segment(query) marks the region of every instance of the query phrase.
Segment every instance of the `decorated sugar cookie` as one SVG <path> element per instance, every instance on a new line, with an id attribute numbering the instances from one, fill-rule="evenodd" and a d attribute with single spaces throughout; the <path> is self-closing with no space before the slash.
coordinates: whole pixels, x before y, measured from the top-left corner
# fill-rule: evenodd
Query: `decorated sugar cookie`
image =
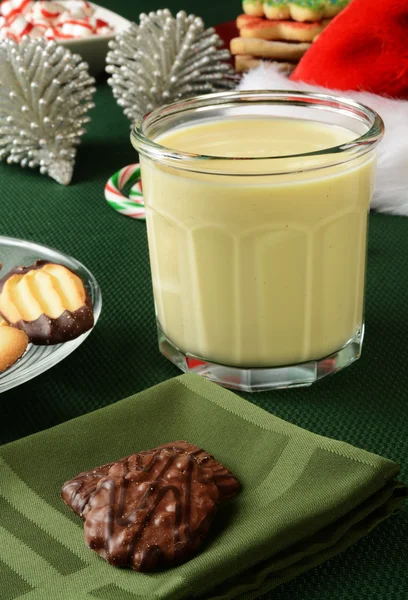
<path id="1" fill-rule="evenodd" d="M 338 14 L 349 4 L 351 0 L 326 0 L 324 10 L 324 18 L 333 18 Z"/>
<path id="2" fill-rule="evenodd" d="M 297 21 L 303 22 L 306 21 L 318 21 L 322 19 L 324 14 L 325 6 L 326 3 L 325 0 L 295 0 L 294 2 L 290 2 L 290 10 L 291 18 Z"/>
<path id="3" fill-rule="evenodd" d="M 351 0 L 262 0 L 243 0 L 243 5 L 244 13 L 250 16 L 259 17 L 265 17 L 270 20 L 293 20 L 301 22 L 315 22 L 323 19 L 332 18 L 339 13 L 349 4 Z"/>
<path id="4" fill-rule="evenodd" d="M 240 31 L 240 37 L 245 38 L 252 38 L 260 40 L 267 40 L 271 41 L 275 40 L 297 42 L 312 42 L 323 30 L 326 26 L 328 22 L 323 20 L 318 22 L 297 22 L 290 20 L 277 20 L 273 21 L 255 17 L 251 17 L 245 14 L 239 16 L 236 21 L 237 27 Z"/>
<path id="5" fill-rule="evenodd" d="M 264 13 L 267 18 L 273 20 L 277 19 L 282 20 L 290 19 L 290 9 L 288 0 L 266 0 L 263 5 Z"/>
<path id="6" fill-rule="evenodd" d="M 243 0 L 243 9 L 245 14 L 252 16 L 256 16 L 260 17 L 264 16 L 264 10 L 262 2 L 262 0 Z"/>

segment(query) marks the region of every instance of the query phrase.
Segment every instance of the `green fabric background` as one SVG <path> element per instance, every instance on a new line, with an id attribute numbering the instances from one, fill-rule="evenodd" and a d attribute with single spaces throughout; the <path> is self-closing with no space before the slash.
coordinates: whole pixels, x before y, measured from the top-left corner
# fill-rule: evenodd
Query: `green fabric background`
<path id="1" fill-rule="evenodd" d="M 98 279 L 102 289 L 104 304 L 101 320 L 89 339 L 70 357 L 38 378 L 0 396 L 0 442 L 5 443 L 114 402 L 178 374 L 178 370 L 160 355 L 157 349 L 147 250 L 145 226 L 114 213 L 106 204 L 103 194 L 104 183 L 114 171 L 135 161 L 136 156 L 129 142 L 129 125 L 114 101 L 109 88 L 101 78 L 91 122 L 79 150 L 73 184 L 67 189 L 33 172 L 0 164 L 0 233 L 51 245 L 72 255 L 87 265 Z M 361 360 L 349 369 L 308 389 L 267 393 L 246 397 L 274 414 L 320 434 L 346 441 L 401 463 L 403 479 L 408 480 L 408 369 L 406 363 L 408 328 L 407 299 L 408 219 L 374 214 L 370 217 L 370 232 L 365 346 Z M 408 596 L 408 510 L 406 506 L 401 513 L 343 554 L 265 596 L 264 600 L 330 600 L 405 600 Z M 99 0 L 101 4 L 135 20 L 140 12 L 168 7 L 175 11 L 182 9 L 202 15 L 209 25 L 232 19 L 240 12 L 240 0 L 198 4 L 190 0 L 169 0 L 165 3 L 154 0 Z"/>
<path id="2" fill-rule="evenodd" d="M 0 573 L 2 600 L 91 600 L 193 600 L 251 600 L 342 551 L 397 511 L 407 495 L 408 489 L 396 481 L 398 464 L 344 443 L 319 436 L 269 414 L 234 394 L 192 373 L 169 380 L 112 405 L 1 447 L 0 460 Z M 110 567 L 84 544 L 83 522 L 61 501 L 59 493 L 63 482 L 88 469 L 152 446 L 183 438 L 211 452 L 237 476 L 242 485 L 242 492 L 226 505 L 220 507 L 202 552 L 183 565 L 156 573 L 143 574 Z M 248 448 L 256 450 L 256 464 Z"/>

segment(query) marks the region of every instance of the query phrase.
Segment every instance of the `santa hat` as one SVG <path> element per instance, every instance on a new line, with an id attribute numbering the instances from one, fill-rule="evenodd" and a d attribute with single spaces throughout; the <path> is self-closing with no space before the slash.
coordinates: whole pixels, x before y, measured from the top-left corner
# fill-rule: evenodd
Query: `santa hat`
<path id="1" fill-rule="evenodd" d="M 336 93 L 346 96 L 371 107 L 381 115 L 385 123 L 386 131 L 384 139 L 379 148 L 377 181 L 372 207 L 381 211 L 408 216 L 408 46 L 406 40 L 408 28 L 408 0 L 352 0 L 351 4 L 330 23 L 305 55 L 289 80 L 272 66 L 266 63 L 245 75 L 239 88 L 244 90 L 259 89 L 288 89 Z"/>

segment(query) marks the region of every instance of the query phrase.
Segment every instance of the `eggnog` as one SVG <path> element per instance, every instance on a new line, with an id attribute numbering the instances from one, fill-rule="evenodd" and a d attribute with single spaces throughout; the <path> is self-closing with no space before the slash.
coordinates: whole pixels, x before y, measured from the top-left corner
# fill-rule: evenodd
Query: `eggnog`
<path id="1" fill-rule="evenodd" d="M 340 349 L 357 333 L 363 322 L 367 221 L 367 215 L 373 187 L 374 157 L 370 152 L 349 163 L 335 165 L 320 151 L 347 143 L 356 138 L 356 133 L 338 126 L 299 119 L 252 117 L 208 121 L 170 130 L 153 141 L 169 149 L 202 155 L 194 170 L 178 169 L 141 157 L 153 286 L 158 321 L 164 333 L 180 351 L 220 364 L 248 368 L 290 365 L 323 358 Z M 314 168 L 302 169 L 302 156 L 298 158 L 298 172 L 285 172 L 285 157 L 316 151 Z M 278 171 L 271 176 L 265 167 L 270 157 L 277 157 Z M 219 167 L 211 156 L 230 158 Z M 246 157 L 256 159 L 245 163 L 245 175 L 240 160 Z M 205 167 L 214 164 L 211 174 Z"/>

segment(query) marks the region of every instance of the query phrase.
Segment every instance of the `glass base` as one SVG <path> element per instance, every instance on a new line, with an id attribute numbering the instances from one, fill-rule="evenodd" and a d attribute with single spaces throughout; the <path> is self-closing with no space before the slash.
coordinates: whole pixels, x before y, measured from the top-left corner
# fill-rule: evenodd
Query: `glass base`
<path id="1" fill-rule="evenodd" d="M 234 367 L 213 363 L 180 351 L 166 336 L 158 324 L 158 331 L 159 345 L 161 353 L 185 373 L 195 373 L 208 379 L 222 386 L 230 389 L 248 392 L 255 392 L 296 387 L 306 387 L 325 377 L 345 368 L 360 358 L 364 334 L 364 327 L 360 330 L 356 334 L 343 348 L 327 357 L 300 364 L 279 367 L 265 368 L 244 368 Z"/>

